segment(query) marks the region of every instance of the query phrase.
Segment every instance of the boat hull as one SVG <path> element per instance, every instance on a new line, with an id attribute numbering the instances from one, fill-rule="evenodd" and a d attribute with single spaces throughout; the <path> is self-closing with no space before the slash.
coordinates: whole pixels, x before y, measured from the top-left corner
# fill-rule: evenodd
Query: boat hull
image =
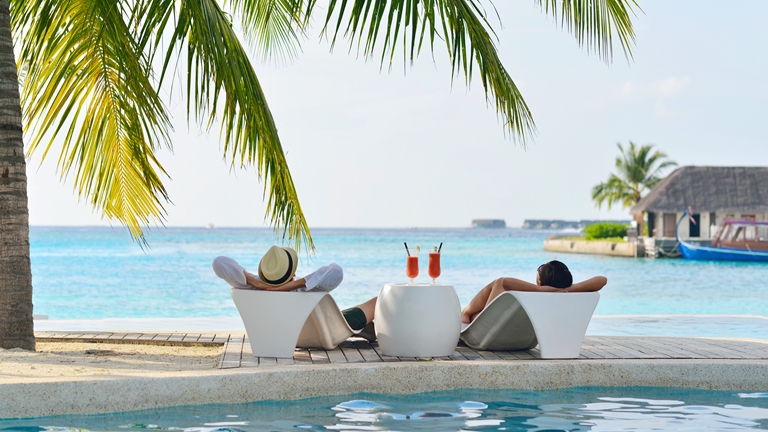
<path id="1" fill-rule="evenodd" d="M 718 261 L 722 260 L 729 261 L 763 261 L 768 262 L 768 252 L 758 251 L 750 251 L 737 249 L 717 248 L 696 245 L 681 241 L 678 246 L 683 258 L 694 260 L 705 260 Z"/>

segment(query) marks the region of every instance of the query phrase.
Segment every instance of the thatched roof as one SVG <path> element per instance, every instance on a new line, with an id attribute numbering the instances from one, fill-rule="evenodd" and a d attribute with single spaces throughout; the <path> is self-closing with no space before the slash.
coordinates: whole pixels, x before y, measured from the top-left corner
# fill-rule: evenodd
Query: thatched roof
<path id="1" fill-rule="evenodd" d="M 631 214 L 640 214 L 644 212 L 682 212 L 690 205 L 694 213 L 709 212 L 727 212 L 750 213 L 768 212 L 768 167 L 704 167 L 689 166 L 678 168 L 659 183 L 631 209 Z"/>

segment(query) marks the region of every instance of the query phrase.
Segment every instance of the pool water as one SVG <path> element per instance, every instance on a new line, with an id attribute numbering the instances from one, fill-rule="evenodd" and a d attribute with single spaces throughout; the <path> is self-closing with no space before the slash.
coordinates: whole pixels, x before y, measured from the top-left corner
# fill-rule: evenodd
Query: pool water
<path id="1" fill-rule="evenodd" d="M 280 402 L 273 401 L 226 405 L 212 405 L 137 411 L 103 415 L 46 417 L 20 420 L 0 420 L 0 430 L 9 432 L 78 431 L 182 430 L 188 432 L 226 432 L 327 430 L 454 431 L 633 431 L 668 430 L 715 431 L 768 430 L 768 392 L 742 392 L 712 391 L 672 388 L 634 387 L 606 388 L 583 387 L 577 388 L 546 390 L 515 390 L 465 389 L 407 395 L 361 394 L 312 398 Z"/>

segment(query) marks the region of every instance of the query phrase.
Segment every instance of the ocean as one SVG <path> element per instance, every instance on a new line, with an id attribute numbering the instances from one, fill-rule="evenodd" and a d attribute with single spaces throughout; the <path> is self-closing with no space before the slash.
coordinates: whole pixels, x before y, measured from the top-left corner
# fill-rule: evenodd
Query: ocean
<path id="1" fill-rule="evenodd" d="M 608 278 L 595 314 L 604 317 L 603 322 L 626 322 L 651 315 L 668 317 L 652 320 L 657 327 L 669 327 L 668 316 L 680 316 L 689 321 L 698 316 L 708 316 L 707 325 L 714 328 L 722 327 L 722 316 L 740 316 L 728 321 L 738 327 L 744 319 L 753 320 L 755 324 L 736 331 L 746 333 L 742 337 L 755 337 L 768 330 L 768 318 L 762 317 L 768 310 L 768 266 L 764 263 L 686 261 L 681 259 L 639 259 L 556 253 L 543 250 L 542 242 L 553 232 L 515 229 L 341 229 L 315 228 L 312 232 L 317 250 L 313 256 L 300 252 L 299 276 L 332 261 L 344 267 L 344 282 L 332 294 L 341 308 L 355 305 L 377 295 L 382 283 L 406 283 L 404 242 L 422 248 L 419 281 L 428 283 L 426 249 L 442 244 L 442 274 L 438 281 L 455 287 L 463 307 L 477 291 L 495 278 L 509 276 L 534 282 L 538 265 L 553 259 L 567 263 L 576 281 L 600 274 Z M 150 246 L 144 249 L 132 241 L 123 227 L 30 227 L 34 313 L 48 315 L 50 320 L 137 318 L 237 317 L 237 312 L 229 296 L 229 286 L 215 276 L 211 268 L 212 259 L 220 255 L 230 256 L 255 273 L 261 253 L 280 241 L 270 229 L 236 228 L 154 228 L 146 235 Z"/>

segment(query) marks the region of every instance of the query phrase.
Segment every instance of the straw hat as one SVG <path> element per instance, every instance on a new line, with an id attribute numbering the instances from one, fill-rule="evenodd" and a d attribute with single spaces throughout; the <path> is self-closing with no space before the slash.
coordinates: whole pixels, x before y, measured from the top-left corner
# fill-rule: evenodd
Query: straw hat
<path id="1" fill-rule="evenodd" d="M 265 283 L 270 285 L 277 286 L 281 285 L 291 280 L 296 271 L 298 263 L 298 258 L 297 253 L 293 249 L 286 247 L 282 248 L 277 246 L 272 246 L 261 259 L 259 264 L 258 271 L 259 278 Z"/>

